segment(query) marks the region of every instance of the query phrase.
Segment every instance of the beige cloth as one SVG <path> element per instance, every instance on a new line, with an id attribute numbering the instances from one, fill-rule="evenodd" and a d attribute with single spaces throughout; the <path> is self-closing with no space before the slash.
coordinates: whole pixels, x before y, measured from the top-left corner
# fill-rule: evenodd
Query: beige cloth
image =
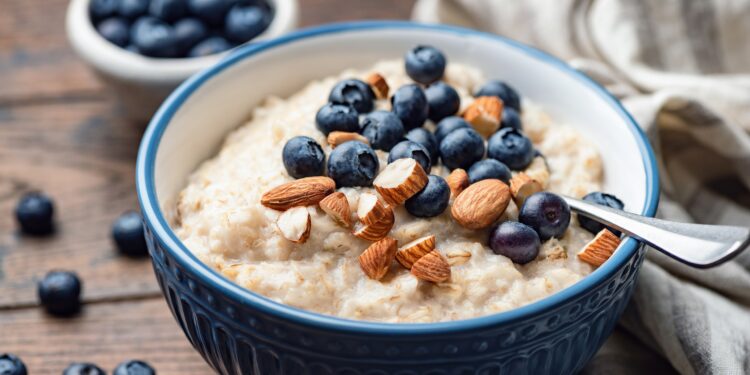
<path id="1" fill-rule="evenodd" d="M 540 48 L 567 61 L 602 84 L 621 100 L 649 135 L 660 162 L 662 198 L 658 216 L 675 220 L 750 226 L 750 70 L 750 0 L 419 0 L 412 16 L 417 21 L 451 23 L 501 34 Z M 706 271 L 690 269 L 650 249 L 640 275 L 633 299 L 626 310 L 615 333 L 583 372 L 594 374 L 750 374 L 750 250 L 729 263 Z"/>

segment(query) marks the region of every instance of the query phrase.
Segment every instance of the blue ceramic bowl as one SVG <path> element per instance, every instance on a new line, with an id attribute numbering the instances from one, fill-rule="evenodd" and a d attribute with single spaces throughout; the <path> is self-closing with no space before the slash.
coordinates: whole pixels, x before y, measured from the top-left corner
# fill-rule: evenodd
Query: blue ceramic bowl
<path id="1" fill-rule="evenodd" d="M 250 110 L 269 94 L 286 96 L 300 89 L 306 82 L 350 68 L 365 68 L 378 59 L 401 58 L 408 48 L 426 43 L 440 47 L 451 61 L 474 65 L 490 78 L 503 78 L 558 119 L 571 123 L 599 146 L 606 172 L 604 189 L 621 197 L 630 211 L 653 216 L 658 200 L 657 172 L 653 154 L 643 133 L 617 101 L 589 79 L 546 54 L 504 38 L 456 27 L 418 25 L 404 22 L 363 22 L 316 27 L 261 44 L 246 46 L 181 85 L 160 108 L 143 137 L 137 165 L 137 187 L 147 227 L 147 236 L 156 275 L 171 310 L 190 341 L 216 371 L 226 374 L 553 374 L 573 373 L 584 366 L 611 333 L 632 292 L 645 251 L 637 241 L 628 238 L 605 264 L 576 284 L 545 299 L 511 311 L 467 320 L 426 324 L 390 324 L 355 321 L 325 316 L 282 305 L 235 285 L 199 261 L 170 229 L 169 220 L 174 198 L 198 164 L 215 153 L 225 135 L 248 117 Z"/>

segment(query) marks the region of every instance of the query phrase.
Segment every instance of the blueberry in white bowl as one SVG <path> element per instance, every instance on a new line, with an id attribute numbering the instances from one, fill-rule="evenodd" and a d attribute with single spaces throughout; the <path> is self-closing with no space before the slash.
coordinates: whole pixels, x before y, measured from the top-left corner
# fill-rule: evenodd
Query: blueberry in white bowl
<path id="1" fill-rule="evenodd" d="M 420 144 L 425 147 L 428 151 L 430 156 L 430 160 L 436 162 L 439 160 L 439 145 L 437 140 L 434 134 L 428 130 L 422 127 L 421 127 L 410 130 L 405 136 L 406 139 Z"/>
<path id="2" fill-rule="evenodd" d="M 512 128 L 502 128 L 490 137 L 487 145 L 488 157 L 495 159 L 503 163 L 513 170 L 522 170 L 528 166 L 532 161 L 534 157 L 534 147 L 531 141 L 522 133 L 518 129 Z"/>
<path id="3" fill-rule="evenodd" d="M 415 81 L 425 85 L 430 84 L 442 78 L 447 64 L 446 59 L 442 52 L 435 47 L 424 45 L 420 45 L 408 51 L 405 57 L 405 68 L 408 75 Z"/>
<path id="4" fill-rule="evenodd" d="M 108 41 L 120 47 L 125 47 L 130 42 L 130 35 L 128 21 L 120 17 L 112 17 L 104 20 L 97 25 L 97 30 L 101 35 L 104 38 Z"/>
<path id="5" fill-rule="evenodd" d="M 370 186 L 375 178 L 379 169 L 379 161 L 377 156 L 371 147 L 364 143 L 357 141 L 349 141 L 333 149 L 329 156 L 327 166 L 327 175 L 335 181 L 337 187 Z"/>
<path id="6" fill-rule="evenodd" d="M 429 107 L 425 93 L 420 86 L 413 84 L 408 84 L 400 87 L 391 97 L 392 111 L 399 117 L 406 131 L 422 126 L 428 117 Z"/>
<path id="7" fill-rule="evenodd" d="M 445 118 L 438 122 L 434 133 L 438 144 L 450 133 L 458 129 L 463 128 L 471 128 L 471 125 L 467 122 L 461 117 L 457 116 L 450 116 Z"/>
<path id="8" fill-rule="evenodd" d="M 198 43 L 193 47 L 192 47 L 188 53 L 188 57 L 197 57 L 208 56 L 223 52 L 232 48 L 232 45 L 224 38 L 220 36 L 214 36 L 203 40 Z"/>
<path id="9" fill-rule="evenodd" d="M 439 81 L 432 84 L 425 89 L 425 94 L 427 98 L 429 109 L 429 119 L 436 123 L 445 118 L 453 115 L 457 113 L 460 107 L 460 97 L 454 88 L 442 81 Z"/>
<path id="10" fill-rule="evenodd" d="M 319 109 L 315 117 L 316 128 L 326 135 L 333 131 L 356 132 L 360 130 L 359 120 L 357 111 L 351 106 L 346 104 L 327 103 Z"/>
<path id="11" fill-rule="evenodd" d="M 267 10 L 260 6 L 254 5 L 249 5 L 237 4 L 230 9 L 226 17 L 225 26 L 225 35 L 231 40 L 238 43 L 242 43 L 252 39 L 261 34 L 267 27 L 270 22 L 271 16 Z"/>
<path id="12" fill-rule="evenodd" d="M 515 109 L 517 111 L 521 112 L 521 107 L 520 96 L 516 90 L 504 81 L 496 80 L 491 80 L 482 85 L 474 94 L 475 97 L 486 96 L 495 96 L 499 98 L 503 101 L 504 106 Z"/>
<path id="13" fill-rule="evenodd" d="M 144 16 L 135 21 L 131 29 L 131 41 L 143 55 L 162 58 L 173 57 L 177 57 L 178 51 L 177 41 L 173 27 L 169 24 L 155 17 L 149 16 Z"/>
<path id="14" fill-rule="evenodd" d="M 117 13 L 121 16 L 127 19 L 131 20 L 146 14 L 149 10 L 150 0 L 119 0 L 119 5 Z"/>
<path id="15" fill-rule="evenodd" d="M 283 162 L 286 170 L 290 176 L 297 179 L 306 177 L 323 175 L 325 168 L 325 155 L 321 146 L 313 139 L 307 136 L 296 136 L 287 141 L 283 149 L 282 154 Z"/>
<path id="16" fill-rule="evenodd" d="M 189 51 L 190 49 L 201 41 L 207 38 L 209 34 L 209 30 L 205 24 L 200 19 L 193 17 L 187 17 L 189 18 L 184 18 L 178 21 L 174 24 L 174 31 L 177 47 L 182 51 Z"/>
<path id="17" fill-rule="evenodd" d="M 369 141 L 372 147 L 379 150 L 388 151 L 400 141 L 404 135 L 404 127 L 400 119 L 392 112 L 382 110 L 378 110 L 364 116 L 361 122 L 362 133 Z"/>
<path id="18" fill-rule="evenodd" d="M 390 151 L 388 157 L 388 162 L 389 164 L 396 160 L 403 158 L 411 158 L 416 160 L 426 173 L 430 173 L 432 164 L 428 150 L 422 145 L 413 141 L 405 140 L 395 145 Z"/>
<path id="19" fill-rule="evenodd" d="M 512 176 L 510 169 L 504 164 L 494 159 L 484 159 L 473 164 L 467 172 L 468 174 L 470 184 L 486 179 L 498 179 L 508 184 Z"/>
<path id="20" fill-rule="evenodd" d="M 450 196 L 450 190 L 448 185 L 444 178 L 434 175 L 429 175 L 427 184 L 424 188 L 405 202 L 404 206 L 409 213 L 417 217 L 427 218 L 437 216 L 444 212 L 448 205 Z"/>
<path id="21" fill-rule="evenodd" d="M 458 168 L 466 169 L 483 158 L 485 150 L 484 139 L 472 127 L 462 127 L 451 132 L 444 137 L 440 143 L 439 148 L 442 163 L 451 170 Z"/>
<path id="22" fill-rule="evenodd" d="M 329 102 L 348 105 L 352 106 L 358 113 L 363 114 L 372 111 L 375 97 L 374 93 L 368 84 L 358 79 L 347 79 L 336 84 L 332 89 L 328 98 Z"/>

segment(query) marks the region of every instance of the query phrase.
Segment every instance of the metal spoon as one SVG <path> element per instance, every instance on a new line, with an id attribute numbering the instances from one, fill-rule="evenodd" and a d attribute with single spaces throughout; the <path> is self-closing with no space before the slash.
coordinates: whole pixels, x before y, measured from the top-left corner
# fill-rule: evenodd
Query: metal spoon
<path id="1" fill-rule="evenodd" d="M 564 196 L 565 200 L 573 211 L 585 216 L 613 227 L 673 258 L 688 265 L 699 268 L 709 268 L 720 264 L 734 257 L 750 245 L 750 228 L 731 226 L 709 225 L 673 222 L 638 215 Z"/>

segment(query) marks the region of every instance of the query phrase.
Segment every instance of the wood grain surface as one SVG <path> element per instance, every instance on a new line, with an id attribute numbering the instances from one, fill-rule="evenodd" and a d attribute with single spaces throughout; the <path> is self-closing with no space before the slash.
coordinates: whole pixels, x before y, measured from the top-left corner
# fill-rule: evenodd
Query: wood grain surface
<path id="1" fill-rule="evenodd" d="M 21 356 L 32 374 L 59 374 L 70 362 L 87 361 L 96 363 L 109 372 L 122 360 L 140 358 L 153 364 L 160 374 L 210 374 L 210 370 L 191 347 L 174 321 L 158 289 L 148 259 L 131 259 L 117 254 L 110 240 L 110 223 L 122 212 L 138 208 L 134 187 L 134 163 L 142 129 L 121 119 L 110 94 L 68 46 L 63 25 L 68 0 L 0 0 L 0 352 L 10 352 Z M 300 0 L 300 26 L 359 19 L 401 19 L 409 17 L 414 0 Z M 37 305 L 36 283 L 51 269 L 74 270 L 83 279 L 85 306 L 82 315 L 69 319 L 47 317 Z M 41 190 L 54 197 L 58 232 L 47 238 L 31 238 L 18 233 L 12 210 L 21 195 L 30 190 Z"/>

